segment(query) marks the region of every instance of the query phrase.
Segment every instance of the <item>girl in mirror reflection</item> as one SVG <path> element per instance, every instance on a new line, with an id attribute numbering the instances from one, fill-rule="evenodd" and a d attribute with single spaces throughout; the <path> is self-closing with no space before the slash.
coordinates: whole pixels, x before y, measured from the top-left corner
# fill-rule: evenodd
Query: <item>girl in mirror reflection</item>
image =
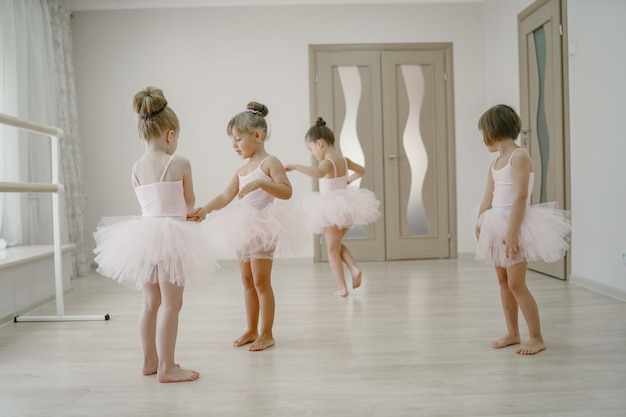
<path id="1" fill-rule="evenodd" d="M 494 264 L 499 284 L 501 301 L 508 333 L 501 338 L 492 342 L 492 347 L 497 349 L 521 343 L 518 322 L 518 308 L 522 313 L 528 326 L 529 340 L 516 350 L 517 354 L 528 355 L 535 354 L 545 349 L 546 345 L 541 333 L 538 307 L 526 284 L 526 273 L 529 261 L 553 262 L 562 258 L 568 248 L 570 225 L 567 212 L 556 208 L 554 203 L 530 205 L 534 176 L 532 160 L 527 150 L 517 145 L 516 140 L 521 130 L 521 119 L 511 107 L 504 105 L 497 105 L 486 111 L 479 119 L 478 126 L 482 134 L 484 143 L 488 150 L 499 154 L 489 168 L 485 193 L 479 211 L 476 232 L 478 242 L 476 258 Z"/>
<path id="2" fill-rule="evenodd" d="M 381 203 L 372 191 L 362 188 L 347 187 L 348 185 L 365 174 L 365 168 L 345 157 L 334 146 L 335 141 L 334 134 L 320 116 L 305 136 L 305 145 L 318 162 L 317 166 L 309 166 L 293 164 L 285 166 L 287 171 L 298 171 L 304 174 L 318 179 L 319 191 L 309 194 L 303 199 L 304 209 L 308 212 L 309 226 L 314 233 L 324 233 L 329 264 L 338 288 L 333 294 L 345 298 L 349 293 L 344 276 L 343 263 L 349 268 L 352 278 L 352 289 L 361 286 L 362 272 L 355 262 L 349 248 L 341 241 L 350 228 L 355 225 L 366 225 L 374 222 L 381 214 L 378 208 Z"/>
<path id="3" fill-rule="evenodd" d="M 274 255 L 284 255 L 296 252 L 304 246 L 306 235 L 301 219 L 302 215 L 290 205 L 279 200 L 289 200 L 292 195 L 292 188 L 282 163 L 265 150 L 265 143 L 268 138 L 267 106 L 256 102 L 249 102 L 245 111 L 237 114 L 228 122 L 227 133 L 232 141 L 233 148 L 239 157 L 247 162 L 235 172 L 224 191 L 198 210 L 193 217 L 197 220 L 207 219 L 204 223 L 210 234 L 217 237 L 219 246 L 237 255 L 244 291 L 247 325 L 245 332 L 233 341 L 233 345 L 237 347 L 252 343 L 249 351 L 260 351 L 275 345 L 272 329 L 274 321 L 275 301 L 271 278 Z M 230 204 L 234 199 L 236 204 Z"/>
<path id="4" fill-rule="evenodd" d="M 134 163 L 132 170 L 132 184 L 142 209 L 142 216 L 110 217 L 102 218 L 94 236 L 96 242 L 95 259 L 100 274 L 143 290 L 143 302 L 139 320 L 139 327 L 144 356 L 143 375 L 157 374 L 159 382 L 193 381 L 200 377 L 197 371 L 184 369 L 175 363 L 174 356 L 178 330 L 178 320 L 183 301 L 183 291 L 187 285 L 203 280 L 218 267 L 214 257 L 215 249 L 200 226 L 186 221 L 188 214 L 193 214 L 195 201 L 190 163 L 186 157 L 174 155 L 178 145 L 180 129 L 178 117 L 170 107 L 161 90 L 154 87 L 148 87 L 134 95 L 133 106 L 138 115 L 138 130 L 146 148 L 143 156 Z"/>

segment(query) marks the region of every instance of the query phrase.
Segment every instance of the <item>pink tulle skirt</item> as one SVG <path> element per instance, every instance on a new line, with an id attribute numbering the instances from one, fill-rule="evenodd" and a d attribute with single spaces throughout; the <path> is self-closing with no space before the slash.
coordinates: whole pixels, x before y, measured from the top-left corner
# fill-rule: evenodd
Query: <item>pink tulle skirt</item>
<path id="1" fill-rule="evenodd" d="M 119 216 L 102 218 L 94 235 L 96 246 L 94 250 L 95 260 L 98 265 L 97 272 L 126 285 L 141 289 L 144 283 L 170 282 L 179 286 L 188 286 L 206 280 L 210 274 L 219 268 L 215 260 L 216 249 L 206 232 L 199 224 L 168 217 Z"/>
<path id="2" fill-rule="evenodd" d="M 343 189 L 328 191 L 323 193 L 315 192 L 306 195 L 303 199 L 303 206 L 308 216 L 310 229 L 315 233 L 322 233 L 325 227 L 349 228 L 355 225 L 367 225 L 377 220 L 381 214 L 379 210 L 380 202 L 372 191 L 362 188 L 348 187 L 347 189 Z"/>
<path id="3" fill-rule="evenodd" d="M 251 259 L 271 259 L 275 257 L 299 255 L 301 250 L 311 237 L 304 224 L 304 215 L 301 209 L 292 201 L 275 200 L 273 203 L 262 209 L 243 204 L 232 204 L 222 209 L 209 213 L 205 220 L 201 223 L 207 233 L 214 237 L 215 241 L 219 247 L 218 256 L 231 257 L 236 255 L 238 259 L 248 263 Z"/>
<path id="4" fill-rule="evenodd" d="M 476 254 L 476 259 L 502 267 L 507 268 L 517 263 L 526 261 L 531 262 L 537 261 L 554 262 L 562 258 L 569 247 L 569 236 L 571 229 L 568 211 L 557 209 L 555 203 L 544 203 L 527 207 L 521 226 L 519 236 L 520 249 L 514 258 L 507 258 L 505 246 L 502 242 L 506 234 L 510 216 L 510 211 L 503 211 L 491 209 L 484 212 L 478 219 L 478 225 L 480 232 Z"/>

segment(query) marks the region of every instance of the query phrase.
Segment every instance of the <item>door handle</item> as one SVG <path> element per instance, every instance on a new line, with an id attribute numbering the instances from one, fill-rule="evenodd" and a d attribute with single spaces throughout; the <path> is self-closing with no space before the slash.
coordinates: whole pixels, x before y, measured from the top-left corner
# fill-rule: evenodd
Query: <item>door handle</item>
<path id="1" fill-rule="evenodd" d="M 401 157 L 401 155 L 393 154 L 388 154 L 387 158 L 390 160 L 397 159 Z"/>

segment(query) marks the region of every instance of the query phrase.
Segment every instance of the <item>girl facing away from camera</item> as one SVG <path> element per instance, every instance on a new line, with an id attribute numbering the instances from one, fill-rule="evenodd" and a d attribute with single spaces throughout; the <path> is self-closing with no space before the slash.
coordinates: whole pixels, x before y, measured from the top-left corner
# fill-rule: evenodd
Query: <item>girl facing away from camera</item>
<path id="1" fill-rule="evenodd" d="M 179 142 L 180 126 L 177 114 L 169 107 L 161 89 L 149 86 L 134 95 L 133 107 L 138 116 L 137 127 L 145 147 L 144 153 L 134 164 L 132 170 L 132 185 L 142 210 L 142 216 L 103 217 L 94 235 L 96 243 L 95 260 L 98 265 L 97 271 L 103 275 L 143 291 L 143 301 L 139 321 L 139 331 L 144 355 L 142 373 L 146 375 L 157 374 L 159 382 L 173 382 L 192 381 L 199 378 L 198 371 L 181 368 L 174 360 L 175 347 L 177 339 L 179 314 L 183 303 L 183 293 L 186 287 L 203 280 L 218 267 L 214 255 L 215 249 L 204 231 L 198 224 L 186 222 L 186 217 L 194 211 L 195 198 L 193 188 L 191 167 L 187 158 L 175 154 Z"/>

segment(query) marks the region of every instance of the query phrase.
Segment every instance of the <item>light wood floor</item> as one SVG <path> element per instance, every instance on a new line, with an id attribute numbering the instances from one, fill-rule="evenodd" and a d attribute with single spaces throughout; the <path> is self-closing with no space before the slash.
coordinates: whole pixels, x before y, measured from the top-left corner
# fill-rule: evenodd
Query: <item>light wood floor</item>
<path id="1" fill-rule="evenodd" d="M 539 304 L 547 350 L 533 357 L 516 356 L 514 347 L 494 351 L 489 342 L 505 333 L 495 274 L 491 268 L 470 259 L 363 263 L 364 285 L 344 300 L 332 295 L 334 288 L 327 264 L 276 262 L 272 279 L 277 301 L 274 348 L 259 353 L 232 347 L 231 341 L 245 329 L 242 291 L 236 264 L 225 265 L 206 286 L 186 292 L 179 333 L 176 361 L 201 373 L 200 381 L 166 385 L 140 375 L 141 355 L 136 322 L 142 294 L 94 274 L 74 281 L 75 292 L 65 298 L 66 314 L 111 314 L 110 322 L 78 322 L 10 323 L 0 327 L 0 417 L 55 416 L 169 416 L 338 416 L 367 416 L 464 417 L 477 416 L 607 417 L 626 416 L 626 303 L 565 282 L 530 272 L 527 281 Z M 53 304 L 36 314 L 54 313 Z M 528 336 L 522 319 L 522 336 Z"/>

